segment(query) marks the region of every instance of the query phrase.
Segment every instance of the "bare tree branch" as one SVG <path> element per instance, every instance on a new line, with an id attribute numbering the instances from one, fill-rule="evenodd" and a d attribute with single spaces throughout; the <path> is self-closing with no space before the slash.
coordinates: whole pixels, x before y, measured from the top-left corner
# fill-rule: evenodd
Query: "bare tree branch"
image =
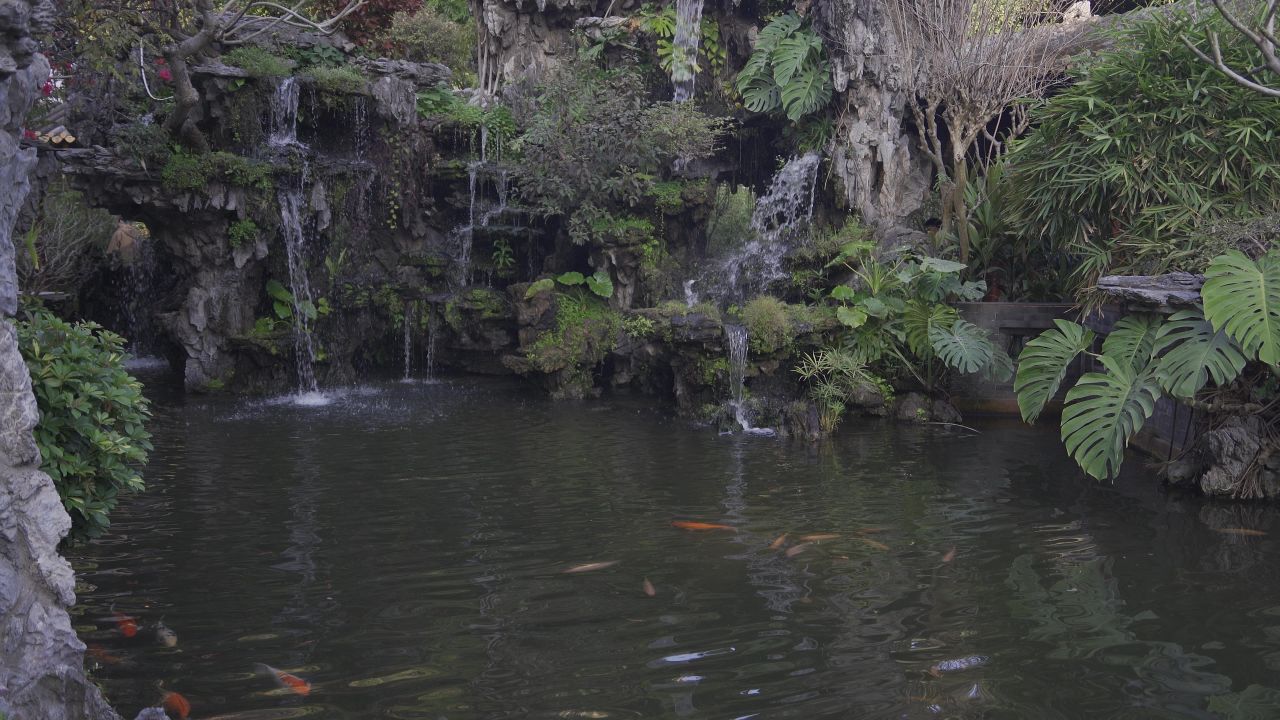
<path id="1" fill-rule="evenodd" d="M 1280 58 L 1277 54 L 1276 18 L 1280 0 L 1266 0 L 1265 5 L 1261 5 L 1259 18 L 1254 28 L 1244 21 L 1222 0 L 1210 0 L 1220 16 L 1245 39 L 1255 46 L 1262 55 L 1263 64 L 1242 72 L 1233 69 L 1223 58 L 1219 34 L 1212 30 L 1206 31 L 1210 52 L 1206 53 L 1186 36 L 1182 36 L 1183 43 L 1196 54 L 1199 59 L 1215 68 L 1236 84 L 1267 96 L 1280 98 L 1280 84 L 1268 84 L 1255 79 L 1258 74 L 1269 71 L 1280 78 Z M 1248 11 L 1250 4 L 1246 1 L 1237 5 Z"/>

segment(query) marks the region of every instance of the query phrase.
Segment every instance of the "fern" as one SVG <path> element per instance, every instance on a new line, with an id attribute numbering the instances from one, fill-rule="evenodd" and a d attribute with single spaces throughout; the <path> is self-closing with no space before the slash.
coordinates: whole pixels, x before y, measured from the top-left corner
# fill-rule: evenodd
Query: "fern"
<path id="1" fill-rule="evenodd" d="M 1206 280 L 1201 290 L 1205 316 L 1215 329 L 1223 330 L 1240 345 L 1246 356 L 1273 366 L 1280 365 L 1280 253 L 1272 251 L 1255 261 L 1237 251 L 1232 250 L 1215 258 L 1206 271 Z"/>
<path id="2" fill-rule="evenodd" d="M 1054 320 L 1056 328 L 1047 330 L 1034 339 L 1028 342 L 1019 356 L 1014 388 L 1021 414 L 1025 422 L 1034 423 L 1047 403 L 1057 392 L 1073 360 L 1093 344 L 1094 332 L 1079 325 L 1062 320 Z"/>
<path id="3" fill-rule="evenodd" d="M 1152 414 L 1161 390 L 1151 369 L 1135 370 L 1124 358 L 1115 358 L 1105 355 L 1098 357 L 1108 373 L 1086 373 L 1067 394 L 1062 419 L 1061 436 L 1068 452 L 1086 473 L 1097 479 L 1111 479 L 1117 475 L 1129 440 Z"/>
<path id="4" fill-rule="evenodd" d="M 1161 329 L 1156 340 L 1156 353 L 1164 353 L 1157 362 L 1157 374 L 1163 388 L 1177 398 L 1193 398 L 1211 377 L 1216 385 L 1222 386 L 1234 380 L 1244 368 L 1246 359 L 1235 342 L 1222 331 L 1216 330 L 1205 318 L 1201 308 L 1178 311 Z"/>
<path id="5" fill-rule="evenodd" d="M 964 320 L 957 320 L 949 327 L 932 327 L 929 332 L 930 343 L 934 352 L 940 360 L 949 367 L 962 373 L 971 374 L 976 373 L 992 364 L 995 348 L 982 329 Z"/>

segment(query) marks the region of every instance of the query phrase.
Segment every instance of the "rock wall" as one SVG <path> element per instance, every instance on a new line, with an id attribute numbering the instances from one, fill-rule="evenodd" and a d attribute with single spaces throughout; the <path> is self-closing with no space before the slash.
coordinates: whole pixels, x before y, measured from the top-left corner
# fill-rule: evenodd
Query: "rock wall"
<path id="1" fill-rule="evenodd" d="M 83 646 L 72 629 L 67 609 L 74 603 L 74 576 L 69 564 L 57 554 L 57 545 L 72 524 L 49 477 L 39 471 L 40 457 L 32 433 L 39 417 L 28 371 L 18 349 L 12 318 L 18 307 L 12 232 L 17 213 L 29 191 L 28 174 L 36 162 L 36 150 L 20 146 L 23 121 L 50 69 L 43 57 L 34 53 L 31 26 L 48 20 L 51 7 L 38 6 L 27 0 L 0 0 L 0 715 L 25 720 L 69 720 L 118 718 L 83 672 Z"/>

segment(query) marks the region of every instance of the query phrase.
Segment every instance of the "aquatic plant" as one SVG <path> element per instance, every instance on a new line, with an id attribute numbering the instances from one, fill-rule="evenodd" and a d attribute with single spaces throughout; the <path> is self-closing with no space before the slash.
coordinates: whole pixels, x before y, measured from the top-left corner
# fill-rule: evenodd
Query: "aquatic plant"
<path id="1" fill-rule="evenodd" d="M 121 495 L 142 491 L 144 484 L 138 468 L 145 464 L 152 447 L 146 424 L 152 415 L 140 383 L 123 368 L 124 339 L 92 322 L 68 323 L 39 305 L 27 305 L 16 325 L 20 350 L 29 369 L 40 418 L 34 434 L 42 459 L 41 469 L 51 477 L 73 522 L 68 541 L 81 541 L 98 536 L 110 525 L 109 515 Z"/>
<path id="2" fill-rule="evenodd" d="M 1029 343 L 1020 355 L 1015 387 L 1023 420 L 1033 422 L 1058 390 L 1071 364 L 1082 352 L 1096 358 L 1105 372 L 1087 372 L 1066 394 L 1060 433 L 1069 453 L 1086 473 L 1100 480 L 1117 476 L 1126 445 L 1153 413 L 1156 401 L 1165 394 L 1198 407 L 1196 396 L 1210 383 L 1223 389 L 1242 375 L 1251 360 L 1280 374 L 1280 252 L 1273 251 L 1255 260 L 1233 250 L 1214 259 L 1208 268 L 1199 306 L 1179 311 L 1167 320 L 1154 315 L 1131 315 L 1121 319 L 1103 343 L 1101 354 L 1090 353 L 1094 333 L 1079 325 L 1062 320 Z M 1234 410 L 1250 414 L 1265 412 L 1265 406 L 1251 402 L 1217 403 L 1205 407 L 1213 411 Z"/>

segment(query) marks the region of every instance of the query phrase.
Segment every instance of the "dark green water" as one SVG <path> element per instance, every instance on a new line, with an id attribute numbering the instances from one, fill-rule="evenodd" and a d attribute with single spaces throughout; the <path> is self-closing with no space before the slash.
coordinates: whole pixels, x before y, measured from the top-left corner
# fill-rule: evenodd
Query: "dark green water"
<path id="1" fill-rule="evenodd" d="M 122 504 L 111 534 L 74 557 L 82 588 L 77 625 L 100 659 L 96 677 L 127 716 L 158 699 L 157 682 L 188 697 L 195 717 L 463 718 L 1207 718 L 1229 703 L 1246 709 L 1231 717 L 1280 717 L 1280 632 L 1280 552 L 1274 539 L 1217 533 L 1211 527 L 1245 527 L 1280 533 L 1273 511 L 1166 497 L 1138 471 L 1112 488 L 1079 477 L 1052 433 L 1009 422 L 977 423 L 981 436 L 957 430 L 852 421 L 821 448 L 769 438 L 723 436 L 665 416 L 642 400 L 555 404 L 488 382 L 433 385 L 386 384 L 350 392 L 328 407 L 310 408 L 226 399 L 178 398 L 159 404 L 149 493 Z M 262 662 L 296 673 L 314 684 L 306 698 L 281 691 L 253 669 Z M 839 534 L 791 556 L 768 545 L 783 532 Z M 112 608 L 137 617 L 144 630 L 132 641 L 121 637 L 110 617 Z M 731 524 L 738 532 L 676 530 L 679 519 Z M 154 642 L 152 626 L 161 619 L 179 635 L 174 649 Z M 606 570 L 563 575 L 570 565 L 618 560 Z M 647 576 L 658 595 L 641 592 Z"/>

